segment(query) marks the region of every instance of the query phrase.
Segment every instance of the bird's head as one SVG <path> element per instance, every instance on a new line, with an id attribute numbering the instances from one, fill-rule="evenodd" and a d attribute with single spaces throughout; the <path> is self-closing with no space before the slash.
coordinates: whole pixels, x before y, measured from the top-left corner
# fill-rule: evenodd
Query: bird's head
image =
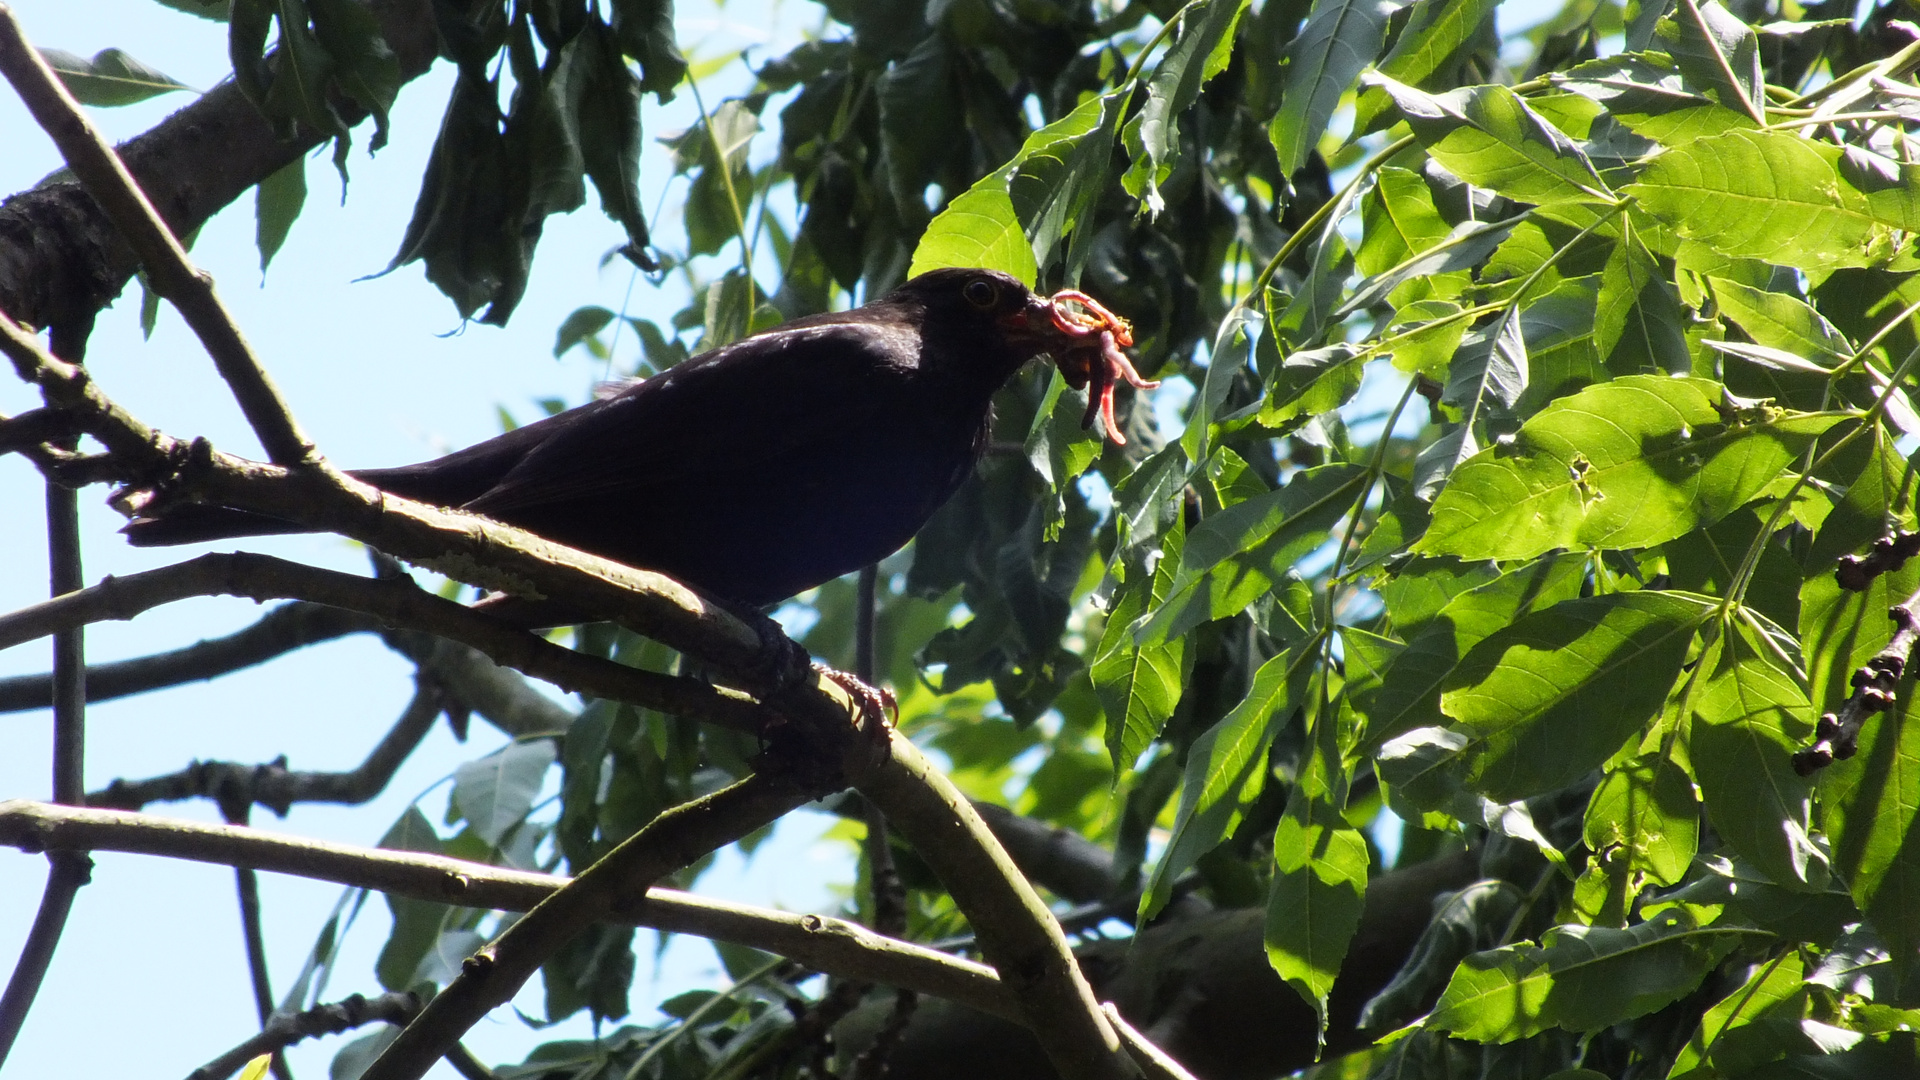
<path id="1" fill-rule="evenodd" d="M 1122 378 L 1135 388 L 1152 389 L 1160 384 L 1141 378 L 1122 350 L 1132 344 L 1131 325 L 1079 290 L 1062 290 L 1050 297 L 1039 296 L 1012 275 L 983 268 L 943 268 L 919 275 L 896 290 L 894 296 L 922 307 L 928 325 L 965 326 L 991 331 L 1003 345 L 1013 368 L 1041 354 L 1050 354 L 1068 383 L 1076 389 L 1092 387 L 1083 426 L 1090 426 L 1096 413 L 1104 419 L 1107 436 L 1118 446 L 1125 443 L 1114 413 L 1114 388 Z"/>

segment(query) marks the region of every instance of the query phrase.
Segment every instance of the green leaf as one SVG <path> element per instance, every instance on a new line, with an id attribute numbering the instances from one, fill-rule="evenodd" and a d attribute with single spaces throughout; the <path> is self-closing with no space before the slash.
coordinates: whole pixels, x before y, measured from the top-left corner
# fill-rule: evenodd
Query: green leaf
<path id="1" fill-rule="evenodd" d="M 1511 444 L 1483 451 L 1457 468 L 1435 502 L 1431 527 L 1413 549 L 1421 554 L 1449 554 L 1469 559 L 1531 558 L 1556 548 L 1637 548 L 1660 543 L 1717 520 L 1752 498 L 1814 438 L 1842 418 L 1836 414 L 1801 414 L 1775 409 L 1726 417 L 1716 408 L 1721 391 L 1717 384 L 1697 379 L 1631 375 L 1552 402 L 1523 425 Z"/>
<path id="2" fill-rule="evenodd" d="M 1147 82 L 1148 100 L 1122 133 L 1132 162 L 1121 180 L 1127 193 L 1142 201 L 1145 211 L 1155 216 L 1165 207 L 1158 188 L 1171 171 L 1178 140 L 1178 118 L 1193 104 L 1204 84 L 1225 68 L 1233 45 L 1234 29 L 1250 0 L 1201 0 L 1183 11 L 1181 30 Z"/>
<path id="3" fill-rule="evenodd" d="M 955 148 L 954 131 L 965 129 L 965 102 L 953 82 L 951 47 L 941 34 L 929 34 L 907 55 L 893 63 L 875 83 L 880 119 L 880 146 L 887 159 L 886 177 L 895 203 L 904 213 L 923 214 L 927 187 Z"/>
<path id="4" fill-rule="evenodd" d="M 1468 785 L 1497 801 L 1513 801 L 1569 784 L 1604 762 L 1658 713 L 1680 671 L 1695 630 L 1712 609 L 1710 600 L 1682 594 L 1640 591 L 1569 600 L 1533 614 L 1479 642 L 1446 681 L 1440 706 L 1468 741 Z"/>
<path id="5" fill-rule="evenodd" d="M 1140 901 L 1139 918 L 1142 924 L 1158 913 L 1168 901 L 1174 881 L 1223 838 L 1239 806 L 1242 789 L 1265 768 L 1267 750 L 1277 732 L 1300 701 L 1312 649 L 1304 646 L 1288 649 L 1266 661 L 1257 670 L 1247 693 L 1229 713 L 1195 740 L 1188 751 L 1178 808 L 1166 849 L 1154 869 Z"/>
<path id="6" fill-rule="evenodd" d="M 747 105 L 738 99 L 722 102 L 709 117 L 677 136 L 661 140 L 672 151 L 676 173 L 692 173 L 693 181 L 688 192 L 684 218 L 692 254 L 712 254 L 739 237 L 753 186 L 748 160 L 751 141 L 760 131 L 759 119 Z"/>
<path id="7" fill-rule="evenodd" d="M 1748 115 L 1755 123 L 1765 124 L 1765 82 L 1761 66 L 1758 36 L 1750 26 L 1715 0 L 1680 0 L 1672 15 L 1656 24 L 1655 36 L 1690 82 L 1708 89 L 1723 107 Z"/>
<path id="8" fill-rule="evenodd" d="M 1315 0 L 1305 24 L 1287 47 L 1284 90 L 1280 109 L 1269 124 L 1269 138 L 1279 156 L 1281 173 L 1290 175 L 1304 166 L 1316 147 L 1337 105 L 1360 72 L 1375 59 L 1383 45 L 1387 18 L 1399 5 L 1388 0 Z"/>
<path id="9" fill-rule="evenodd" d="M 275 172 L 256 187 L 256 244 L 260 257 L 260 268 L 264 275 L 272 258 L 283 246 L 293 224 L 303 208 L 307 192 L 304 155 Z"/>
<path id="10" fill-rule="evenodd" d="M 388 115 L 403 80 L 398 59 L 384 38 L 372 7 L 355 0 L 308 0 L 315 36 L 330 58 L 331 75 L 339 89 L 370 113 L 376 126 L 368 147 L 376 152 L 386 144 L 388 136 Z"/>
<path id="11" fill-rule="evenodd" d="M 535 739 L 511 744 L 494 754 L 459 766 L 455 772 L 451 808 L 469 823 L 477 835 L 490 846 L 497 846 L 505 834 L 525 817 L 540 792 L 547 771 L 555 760 L 555 747 L 550 739 Z"/>
<path id="12" fill-rule="evenodd" d="M 193 15 L 206 20 L 216 22 L 224 22 L 228 20 L 229 0 L 154 0 L 162 6 Z"/>
<path id="13" fill-rule="evenodd" d="M 1683 330 L 1684 318 L 1671 279 L 1661 271 L 1656 257 L 1647 250 L 1637 229 L 1616 244 L 1602 272 L 1596 303 L 1594 326 L 1594 345 L 1611 370 L 1621 375 L 1654 372 L 1685 374 L 1691 372 L 1691 358 Z"/>
<path id="14" fill-rule="evenodd" d="M 1838 710 L 1849 694 L 1851 675 L 1888 644 L 1894 628 L 1886 613 L 1893 605 L 1902 603 L 1920 587 L 1920 561 L 1910 560 L 1899 569 L 1875 576 L 1864 591 L 1841 590 L 1830 567 L 1818 567 L 1801 587 L 1798 633 L 1806 660 L 1809 699 L 1816 714 Z"/>
<path id="15" fill-rule="evenodd" d="M 1739 325 L 1756 344 L 1791 354 L 1822 369 L 1828 369 L 1852 356 L 1854 349 L 1843 334 L 1810 305 L 1794 296 L 1755 288 L 1726 278 L 1709 276 L 1708 281 L 1723 315 Z"/>
<path id="16" fill-rule="evenodd" d="M 1845 149 L 1783 132 L 1737 130 L 1688 142 L 1656 157 L 1627 190 L 1649 212 L 1669 224 L 1680 237 L 1697 240 L 1728 256 L 1757 258 L 1803 269 L 1868 266 L 1889 259 L 1897 252 L 1900 232 L 1920 231 L 1920 166 L 1893 163 L 1858 148 Z"/>
<path id="17" fill-rule="evenodd" d="M 575 346 L 588 341 L 608 325 L 616 317 L 610 309 L 594 305 L 577 308 L 565 318 L 557 329 L 553 351 L 554 358 L 558 358 Z"/>
<path id="18" fill-rule="evenodd" d="M 1819 781 L 1823 828 L 1833 843 L 1833 863 L 1857 904 L 1895 956 L 1910 956 L 1920 940 L 1920 791 L 1920 725 L 1912 722 L 1912 679 L 1899 686 L 1894 708 L 1868 721 L 1861 731 L 1857 755 L 1823 769 Z"/>
<path id="19" fill-rule="evenodd" d="M 1813 723 L 1806 695 L 1794 678 L 1766 661 L 1742 628 L 1724 634 L 1718 654 L 1702 660 L 1712 668 L 1693 697 L 1694 717 L 1689 752 L 1709 817 L 1724 842 L 1781 886 L 1819 891 L 1827 886 L 1826 857 L 1812 842 L 1810 820 L 1811 781 L 1796 774 L 1790 762 L 1793 751 L 1812 736 Z"/>
<path id="20" fill-rule="evenodd" d="M 1742 112 L 1724 108 L 1692 90 L 1679 70 L 1668 58 L 1649 53 L 1633 53 L 1588 62 L 1549 76 L 1556 87 L 1572 91 L 1604 105 L 1609 116 L 1638 135 L 1672 146 L 1739 127 L 1754 127 L 1754 121 Z"/>
<path id="21" fill-rule="evenodd" d="M 1205 518 L 1188 535 L 1176 576 L 1165 599 L 1135 631 L 1135 641 L 1143 647 L 1182 635 L 1198 624 L 1236 614 L 1271 588 L 1300 558 L 1319 545 L 1365 487 L 1367 472 L 1359 466 L 1340 464 L 1302 470 L 1279 490 L 1225 508 Z"/>
<path id="22" fill-rule="evenodd" d="M 1797 1029 L 1806 998 L 1803 966 L 1799 954 L 1790 950 L 1771 962 L 1756 968 L 1742 985 L 1707 1011 L 1668 1073 L 1669 1080 L 1706 1080 L 1713 1077 L 1743 1075 L 1791 1050 L 1813 1049 Z M 1791 1042 L 1783 1046 L 1781 1026 L 1789 1029 Z"/>
<path id="23" fill-rule="evenodd" d="M 1387 674 L 1371 708 L 1365 745 L 1375 747 L 1412 729 L 1443 722 L 1438 698 L 1443 684 L 1458 663 L 1477 643 L 1527 614 L 1578 596 L 1585 577 L 1585 559 L 1575 556 L 1562 556 L 1529 563 L 1516 563 L 1490 580 L 1482 581 L 1448 599 L 1425 623 L 1411 629 L 1410 641 Z"/>
<path id="24" fill-rule="evenodd" d="M 650 238 L 638 188 L 642 135 L 640 109 L 642 89 L 657 89 L 650 83 L 643 86 L 623 61 L 613 35 L 592 23 L 565 48 L 560 69 L 553 77 L 552 88 L 575 132 L 585 173 L 594 185 L 606 216 L 622 225 L 628 240 L 621 253 L 643 271 L 656 266 L 647 250 Z M 616 3 L 617 12 L 636 5 Z M 671 3 L 664 4 L 667 15 L 671 18 Z M 671 44 L 671 27 L 667 28 L 667 43 Z"/>
<path id="25" fill-rule="evenodd" d="M 1470 742 L 1463 734 L 1438 727 L 1422 727 L 1405 733 L 1383 744 L 1374 757 L 1389 808 L 1406 820 L 1432 830 L 1452 830 L 1458 822 L 1477 826 L 1533 846 L 1554 868 L 1571 877 L 1565 857 L 1537 825 L 1526 802 L 1499 803 L 1467 789 L 1462 778 Z"/>
<path id="26" fill-rule="evenodd" d="M 192 88 L 139 61 L 119 48 L 108 48 L 96 53 L 90 60 L 62 50 L 38 49 L 42 58 L 56 74 L 76 101 L 84 105 L 111 107 L 132 104 L 174 91 Z"/>
<path id="27" fill-rule="evenodd" d="M 1268 959 L 1275 971 L 1317 1012 L 1320 1045 L 1323 1050 L 1327 1020 L 1327 999 L 1360 921 L 1366 890 L 1370 860 L 1366 839 L 1346 822 L 1337 809 L 1321 800 L 1304 798 L 1297 789 L 1275 831 L 1273 846 L 1275 869 L 1267 904 L 1264 938 Z"/>
<path id="28" fill-rule="evenodd" d="M 1000 176 L 993 173 L 956 198 L 931 221 L 916 247 L 908 273 L 909 279 L 930 270 L 951 267 L 981 267 L 1005 272 L 1032 287 L 1036 282 L 1038 271 L 1033 252 Z"/>
<path id="29" fill-rule="evenodd" d="M 640 85 L 643 91 L 654 93 L 661 104 L 668 102 L 687 70 L 688 64 L 678 47 L 675 35 L 673 0 L 612 0 L 612 27 L 620 50 L 641 64 L 643 75 Z"/>
<path id="30" fill-rule="evenodd" d="M 1640 874 L 1658 885 L 1669 886 L 1678 883 L 1692 862 L 1699 845 L 1699 810 L 1688 773 L 1668 757 L 1639 757 L 1607 772 L 1588 803 L 1583 834 L 1588 850 L 1631 873 Z"/>
<path id="31" fill-rule="evenodd" d="M 1656 1010 L 1691 992 L 1736 942 L 1737 935 L 1697 929 L 1683 912 L 1671 909 L 1646 922 L 1621 929 L 1566 925 L 1549 930 L 1539 945 L 1520 945 L 1474 954 L 1462 962 L 1425 1025 L 1479 1042 L 1506 1043 L 1557 1027 L 1576 1032 L 1594 1031 Z"/>
<path id="32" fill-rule="evenodd" d="M 1612 199 L 1612 194 L 1578 145 L 1505 87 L 1490 85 L 1469 87 L 1434 95 L 1377 74 L 1366 77 L 1369 83 L 1386 89 L 1434 160 L 1461 179 L 1525 202 L 1540 204 L 1569 200 Z"/>
<path id="33" fill-rule="evenodd" d="M 1498 6 L 1498 0 L 1415 0 L 1410 18 L 1388 53 L 1379 63 L 1378 71 L 1404 84 L 1418 86 L 1450 65 L 1479 34 Z M 1353 130 L 1357 136 L 1379 129 L 1391 101 L 1379 87 L 1371 87 L 1362 92 L 1356 102 Z"/>
<path id="34" fill-rule="evenodd" d="M 1133 768 L 1140 755 L 1154 740 L 1180 700 L 1183 689 L 1188 638 L 1181 636 L 1147 647 L 1135 645 L 1127 628 L 1152 605 L 1161 602 L 1170 586 L 1184 540 L 1184 525 L 1178 516 L 1163 538 L 1163 553 L 1152 573 L 1138 572 L 1117 592 L 1089 673 L 1106 715 L 1106 743 L 1117 779 Z"/>
<path id="35" fill-rule="evenodd" d="M 1293 351 L 1281 357 L 1274 333 L 1262 335 L 1255 346 L 1260 366 L 1271 371 L 1257 423 L 1278 430 L 1291 423 L 1333 411 L 1352 399 L 1361 386 L 1366 358 L 1364 351 L 1345 342 L 1317 349 Z"/>
<path id="36" fill-rule="evenodd" d="M 1014 162 L 1007 187 L 1015 212 L 1026 228 L 1037 266 L 1047 267 L 1062 237 L 1073 234 L 1066 261 L 1065 281 L 1078 280 L 1093 230 L 1084 228 L 1106 184 L 1125 93 L 1120 90 L 1087 99 L 1066 116 L 1029 135 Z"/>

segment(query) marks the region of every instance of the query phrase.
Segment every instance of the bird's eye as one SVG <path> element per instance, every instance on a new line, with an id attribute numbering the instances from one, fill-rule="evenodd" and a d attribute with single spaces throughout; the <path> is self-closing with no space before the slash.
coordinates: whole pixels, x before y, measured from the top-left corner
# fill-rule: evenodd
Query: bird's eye
<path id="1" fill-rule="evenodd" d="M 982 309 L 992 308 L 998 300 L 998 290 L 993 282 L 983 279 L 974 279 L 963 288 L 963 296 L 971 304 Z"/>

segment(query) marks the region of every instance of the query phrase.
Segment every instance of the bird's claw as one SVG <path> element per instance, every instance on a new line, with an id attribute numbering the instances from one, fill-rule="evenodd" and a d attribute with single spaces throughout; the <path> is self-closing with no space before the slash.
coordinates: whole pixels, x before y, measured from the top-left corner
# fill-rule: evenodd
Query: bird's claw
<path id="1" fill-rule="evenodd" d="M 1058 366 L 1068 384 L 1077 390 L 1090 385 L 1089 401 L 1082 428 L 1089 427 L 1097 414 L 1103 419 L 1107 437 L 1116 445 L 1126 444 L 1115 415 L 1114 392 L 1119 379 L 1138 389 L 1154 389 L 1160 382 L 1142 378 L 1122 350 L 1134 343 L 1131 324 L 1080 290 L 1062 289 L 1049 298 L 1051 318 L 1056 329 L 1076 340 L 1058 357 Z"/>
<path id="2" fill-rule="evenodd" d="M 889 690 L 872 686 L 852 674 L 835 669 L 816 661 L 812 666 L 815 672 L 845 690 L 854 701 L 859 729 L 873 742 L 883 746 L 888 743 L 899 716 L 898 704 L 895 695 Z"/>

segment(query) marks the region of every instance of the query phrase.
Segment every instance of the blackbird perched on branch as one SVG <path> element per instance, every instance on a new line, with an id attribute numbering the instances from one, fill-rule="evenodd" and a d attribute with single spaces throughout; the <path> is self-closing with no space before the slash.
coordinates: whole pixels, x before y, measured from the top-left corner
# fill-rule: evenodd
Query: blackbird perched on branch
<path id="1" fill-rule="evenodd" d="M 987 445 L 992 395 L 1027 361 L 1049 351 L 1074 386 L 1093 385 L 1086 423 L 1098 412 L 1118 443 L 1111 396 L 1118 378 L 1148 388 L 1120 350 L 1132 341 L 1127 323 L 1071 289 L 1043 299 L 1006 274 L 980 269 L 942 269 L 923 274 L 862 308 L 802 318 L 697 356 L 659 375 L 626 384 L 607 396 L 433 461 L 352 473 L 359 479 L 400 496 L 483 514 L 578 549 L 668 575 L 724 599 L 759 608 L 881 559 L 903 546 L 966 479 Z M 303 531 L 281 519 L 214 505 L 184 503 L 133 521 L 123 530 L 136 547 Z"/>

